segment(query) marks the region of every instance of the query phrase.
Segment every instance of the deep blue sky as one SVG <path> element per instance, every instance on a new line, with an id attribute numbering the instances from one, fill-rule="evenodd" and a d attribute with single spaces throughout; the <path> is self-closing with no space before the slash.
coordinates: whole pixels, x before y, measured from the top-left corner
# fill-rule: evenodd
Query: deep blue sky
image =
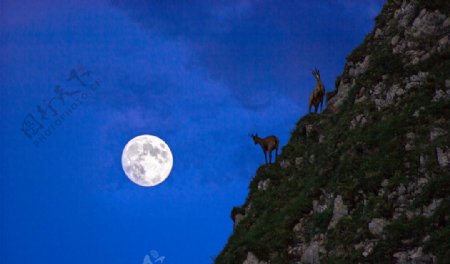
<path id="1" fill-rule="evenodd" d="M 333 90 L 335 77 L 341 73 L 346 56 L 372 28 L 374 16 L 381 10 L 382 0 L 294 1 L 199 1 L 183 4 L 166 1 L 121 0 L 105 1 L 2 0 L 0 8 L 1 148 L 0 179 L 0 263 L 142 263 L 144 256 L 154 249 L 166 257 L 164 263 L 211 263 L 214 256 L 218 254 L 232 232 L 231 209 L 245 201 L 248 183 L 263 159 L 260 149 L 253 144 L 247 134 L 257 132 L 261 135 L 274 134 L 285 144 L 296 121 L 306 113 L 308 95 L 315 82 L 310 71 L 315 67 L 319 68 L 327 90 Z M 175 161 L 171 176 L 162 184 L 153 188 L 138 187 L 125 177 L 120 164 L 121 152 L 127 141 L 140 134 L 151 134 L 161 137 L 171 146 Z M 79 94 L 65 95 L 65 102 L 53 100 L 56 115 L 47 107 L 47 120 L 42 119 L 37 109 L 37 105 L 46 106 L 55 96 L 54 87 L 60 85 L 66 92 L 79 90 L 85 92 L 89 89 L 67 79 L 72 68 L 83 73 L 83 68 L 100 81 L 99 87 L 82 100 Z M 41 134 L 53 124 L 59 122 L 47 137 L 37 145 L 21 131 L 25 119 L 30 113 L 42 125 Z M 77 99 L 83 101 L 61 121 L 61 113 Z M 85 79 L 85 83 L 92 84 L 94 79 Z"/>

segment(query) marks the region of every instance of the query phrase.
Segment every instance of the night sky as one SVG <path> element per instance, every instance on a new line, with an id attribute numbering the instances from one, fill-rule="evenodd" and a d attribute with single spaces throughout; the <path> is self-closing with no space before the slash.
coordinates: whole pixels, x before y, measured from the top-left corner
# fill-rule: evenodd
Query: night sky
<path id="1" fill-rule="evenodd" d="M 2 0 L 0 4 L 1 152 L 0 177 L 0 263 L 143 263 L 144 257 L 165 256 L 164 263 L 211 263 L 223 247 L 232 231 L 231 209 L 245 201 L 250 180 L 264 160 L 261 150 L 254 144 L 248 134 L 277 135 L 282 146 L 286 143 L 297 120 L 307 112 L 308 97 L 315 83 L 311 70 L 318 67 L 327 91 L 334 90 L 334 79 L 342 72 L 345 58 L 373 27 L 374 18 L 383 5 L 382 0 L 292 1 L 162 1 L 126 0 L 98 1 Z M 174 167 L 168 179 L 156 187 L 140 187 L 126 178 L 120 162 L 123 147 L 131 138 L 142 134 L 156 135 L 168 143 L 174 155 Z"/>

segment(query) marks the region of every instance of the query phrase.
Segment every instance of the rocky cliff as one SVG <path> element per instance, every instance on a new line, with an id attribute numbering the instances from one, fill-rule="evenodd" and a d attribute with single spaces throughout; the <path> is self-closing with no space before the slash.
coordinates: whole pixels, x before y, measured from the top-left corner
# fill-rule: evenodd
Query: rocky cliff
<path id="1" fill-rule="evenodd" d="M 249 186 L 249 194 L 244 205 L 233 209 L 231 216 L 235 224 L 235 229 L 226 246 L 216 259 L 216 263 L 238 264 L 287 263 L 450 263 L 450 47 L 449 43 L 450 25 L 450 1 L 393 1 L 386 3 L 376 22 L 375 28 L 348 57 L 343 73 L 336 81 L 336 91 L 331 92 L 327 108 L 323 113 L 306 115 L 296 124 L 289 142 L 283 149 L 277 165 L 260 167 Z"/>

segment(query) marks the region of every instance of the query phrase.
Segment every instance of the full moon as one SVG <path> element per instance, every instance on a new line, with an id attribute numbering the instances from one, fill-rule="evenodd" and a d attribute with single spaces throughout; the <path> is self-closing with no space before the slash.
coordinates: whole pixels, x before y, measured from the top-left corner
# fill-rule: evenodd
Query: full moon
<path id="1" fill-rule="evenodd" d="M 149 135 L 142 135 L 134 138 L 129 141 L 124 148 L 122 154 L 122 166 L 125 173 L 131 181 L 141 186 L 148 187 L 157 185 L 163 182 L 170 174 L 173 164 L 173 157 L 169 146 L 161 139 L 155 136 Z"/>

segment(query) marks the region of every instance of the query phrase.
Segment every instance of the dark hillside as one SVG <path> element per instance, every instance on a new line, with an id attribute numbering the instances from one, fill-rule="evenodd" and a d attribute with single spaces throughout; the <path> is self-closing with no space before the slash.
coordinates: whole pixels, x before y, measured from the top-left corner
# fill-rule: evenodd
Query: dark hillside
<path id="1" fill-rule="evenodd" d="M 249 186 L 249 194 L 244 205 L 233 209 L 232 217 L 235 222 L 235 229 L 227 244 L 216 260 L 217 264 L 253 263 L 450 263 L 450 44 L 450 1 L 388 1 L 377 19 L 375 28 L 357 48 L 348 56 L 344 71 L 336 80 L 336 93 L 323 113 L 307 115 L 299 120 L 293 131 L 289 142 L 283 149 L 278 165 L 260 167 Z"/>

